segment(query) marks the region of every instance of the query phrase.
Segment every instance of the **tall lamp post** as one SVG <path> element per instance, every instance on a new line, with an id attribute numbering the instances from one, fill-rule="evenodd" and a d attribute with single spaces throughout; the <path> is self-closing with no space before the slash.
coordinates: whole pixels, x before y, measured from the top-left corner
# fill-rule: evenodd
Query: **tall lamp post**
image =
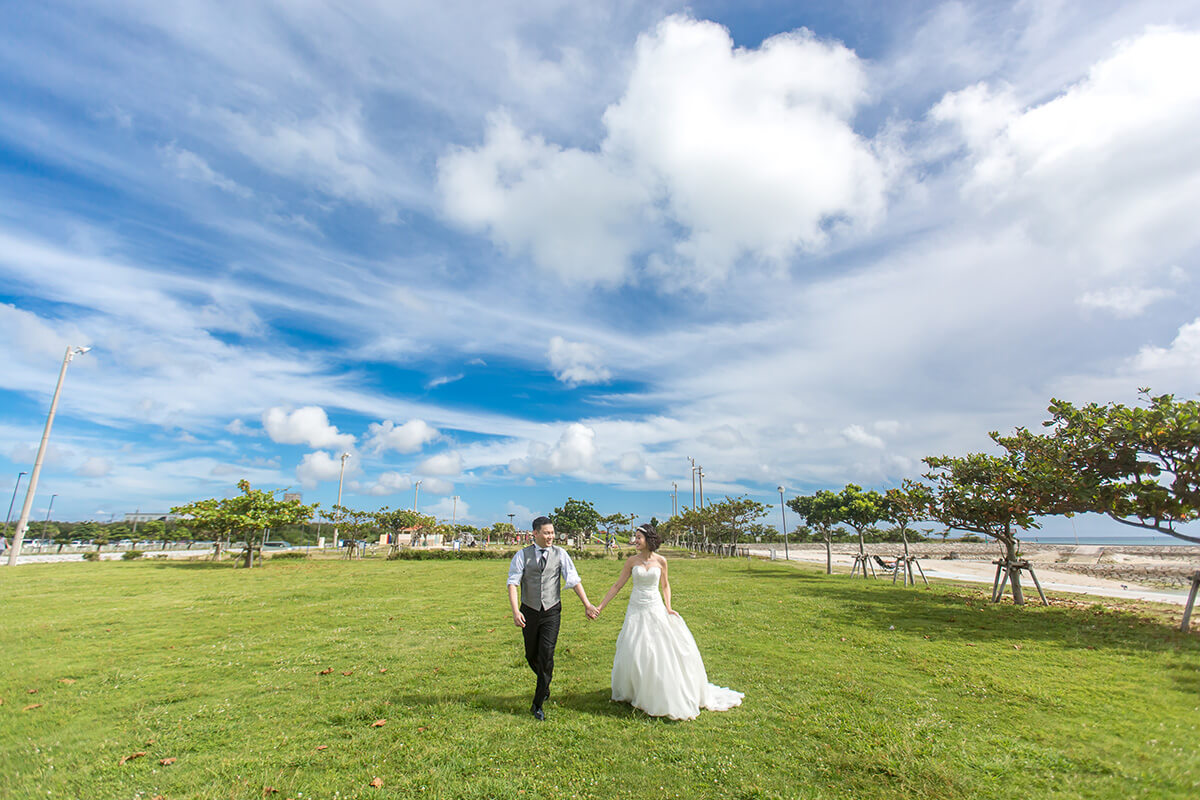
<path id="1" fill-rule="evenodd" d="M 347 459 L 351 457 L 351 453 L 343 452 L 340 457 L 341 463 L 339 478 L 339 482 L 337 504 L 340 507 L 342 503 L 342 496 L 345 465 Z M 339 546 L 339 528 L 335 519 L 334 532 L 333 536 L 335 549 Z M 340 517 L 341 512 L 338 512 Z"/>
<path id="2" fill-rule="evenodd" d="M 784 502 L 784 488 L 781 484 L 778 488 L 781 500 L 781 513 L 785 550 L 785 560 L 790 560 L 788 549 L 788 540 L 786 524 L 786 518 Z"/>
<path id="3" fill-rule="evenodd" d="M 419 487 L 423 481 L 417 480 L 414 484 L 414 500 L 413 509 L 414 513 L 418 513 L 418 505 Z"/>
<path id="4" fill-rule="evenodd" d="M 4 530 L 6 533 L 11 519 L 12 508 L 15 502 L 15 497 L 17 493 L 22 477 L 29 473 L 23 471 L 19 473 L 10 501 L 10 504 L 6 518 Z"/>
<path id="5" fill-rule="evenodd" d="M 67 346 L 52 400 L 40 445 L 31 474 L 26 496 L 14 534 L 12 546 L 9 552 L 9 566 L 16 566 L 35 494 L 48 442 L 68 365 L 76 355 L 81 355 L 89 351 L 91 347 Z"/>

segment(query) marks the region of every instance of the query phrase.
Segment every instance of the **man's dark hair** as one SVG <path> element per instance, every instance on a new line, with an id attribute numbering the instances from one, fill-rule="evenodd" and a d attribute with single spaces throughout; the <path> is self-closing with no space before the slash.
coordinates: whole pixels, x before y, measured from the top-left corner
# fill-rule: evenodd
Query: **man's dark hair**
<path id="1" fill-rule="evenodd" d="M 549 517 L 543 516 L 539 516 L 532 521 L 532 532 L 537 532 L 543 525 L 552 524 L 554 523 Z"/>

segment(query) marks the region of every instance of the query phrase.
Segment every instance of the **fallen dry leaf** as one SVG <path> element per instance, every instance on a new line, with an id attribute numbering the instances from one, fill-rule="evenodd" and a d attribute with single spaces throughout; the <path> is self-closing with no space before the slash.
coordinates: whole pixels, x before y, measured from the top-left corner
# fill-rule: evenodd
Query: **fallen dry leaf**
<path id="1" fill-rule="evenodd" d="M 28 689 L 27 692 L 29 694 L 34 694 L 38 693 L 38 688 Z"/>
<path id="2" fill-rule="evenodd" d="M 328 668 L 326 669 L 318 672 L 317 674 L 322 675 L 329 674 L 333 672 L 333 668 Z"/>
<path id="3" fill-rule="evenodd" d="M 152 738 L 146 741 L 146 745 L 150 745 L 154 744 L 156 740 L 155 738 Z"/>
<path id="4" fill-rule="evenodd" d="M 153 796 L 152 800 L 166 800 L 164 796 L 162 795 L 157 795 Z"/>
<path id="5" fill-rule="evenodd" d="M 342 672 L 343 676 L 349 676 L 353 674 L 353 670 L 349 671 L 344 671 Z"/>
<path id="6" fill-rule="evenodd" d="M 328 749 L 328 745 L 320 745 L 315 748 L 315 750 L 320 751 Z"/>
<path id="7" fill-rule="evenodd" d="M 964 643 L 969 647 L 975 647 L 976 645 L 977 644 L 971 643 Z"/>
<path id="8" fill-rule="evenodd" d="M 123 765 L 129 761 L 145 756 L 148 753 L 145 751 L 138 751 L 123 757 L 118 761 L 119 765 Z"/>
<path id="9" fill-rule="evenodd" d="M 383 667 L 379 668 L 379 673 L 382 674 L 386 673 L 388 671 L 387 668 L 381 668 Z"/>
<path id="10" fill-rule="evenodd" d="M 423 732 L 428 729 L 424 726 L 420 726 L 417 730 L 419 732 Z"/>
<path id="11" fill-rule="evenodd" d="M 930 637 L 929 635 L 924 635 L 923 638 L 927 640 L 931 638 Z"/>
<path id="12" fill-rule="evenodd" d="M 1012 647 L 1016 650 L 1020 650 L 1022 649 L 1020 644 L 1013 644 Z"/>
<path id="13" fill-rule="evenodd" d="M 58 682 L 69 685 L 75 683 L 76 681 L 75 679 L 67 678 L 61 678 Z"/>
<path id="14" fill-rule="evenodd" d="M 39 708 L 44 705 L 40 703 L 36 703 L 25 706 L 23 710 L 27 711 Z"/>
<path id="15" fill-rule="evenodd" d="M 371 781 L 369 785 L 376 788 L 382 787 L 383 783 L 381 778 L 377 777 Z"/>
<path id="16" fill-rule="evenodd" d="M 160 760 L 159 764 L 163 766 L 167 766 L 173 764 L 177 759 L 174 757 L 169 757 Z"/>
<path id="17" fill-rule="evenodd" d="M 383 727 L 386 723 L 386 719 L 379 719 L 371 724 L 371 727 Z"/>
<path id="18" fill-rule="evenodd" d="M 495 627 L 487 629 L 487 632 L 490 633 L 495 631 Z"/>
<path id="19" fill-rule="evenodd" d="M 277 793 L 278 790 L 270 786 L 266 786 L 263 790 L 263 795 L 265 796 L 271 794 Z"/>

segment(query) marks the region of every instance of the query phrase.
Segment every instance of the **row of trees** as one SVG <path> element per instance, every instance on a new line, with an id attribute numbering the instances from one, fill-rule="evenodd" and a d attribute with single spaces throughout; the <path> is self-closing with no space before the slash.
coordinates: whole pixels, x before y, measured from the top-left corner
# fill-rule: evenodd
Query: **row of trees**
<path id="1" fill-rule="evenodd" d="M 1153 397 L 1142 388 L 1142 405 L 1132 406 L 1116 403 L 1076 406 L 1066 401 L 1052 400 L 1042 434 L 1019 428 L 1011 435 L 989 434 L 1002 452 L 926 457 L 925 482 L 906 480 L 902 487 L 882 494 L 849 484 L 841 493 L 825 491 L 788 500 L 788 506 L 807 524 L 826 534 L 837 523 L 851 524 L 860 535 L 866 526 L 885 519 L 904 531 L 916 520 L 934 520 L 952 529 L 992 537 L 1004 547 L 1004 563 L 1016 603 L 1023 603 L 1018 538 L 1026 531 L 1039 527 L 1038 516 L 1100 513 L 1124 524 L 1199 543 L 1200 537 L 1182 528 L 1200 517 L 1200 401 L 1177 401 L 1172 394 Z"/>

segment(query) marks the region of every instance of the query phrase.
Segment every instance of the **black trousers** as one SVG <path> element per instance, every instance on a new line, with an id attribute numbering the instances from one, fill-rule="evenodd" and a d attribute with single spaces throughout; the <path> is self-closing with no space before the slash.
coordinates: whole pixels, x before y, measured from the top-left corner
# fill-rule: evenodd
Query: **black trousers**
<path id="1" fill-rule="evenodd" d="M 539 610 L 523 604 L 519 607 L 526 623 L 523 632 L 526 660 L 537 677 L 533 703 L 534 707 L 540 708 L 549 694 L 549 687 L 553 676 L 554 654 L 561 622 L 561 603 L 547 609 Z"/>

